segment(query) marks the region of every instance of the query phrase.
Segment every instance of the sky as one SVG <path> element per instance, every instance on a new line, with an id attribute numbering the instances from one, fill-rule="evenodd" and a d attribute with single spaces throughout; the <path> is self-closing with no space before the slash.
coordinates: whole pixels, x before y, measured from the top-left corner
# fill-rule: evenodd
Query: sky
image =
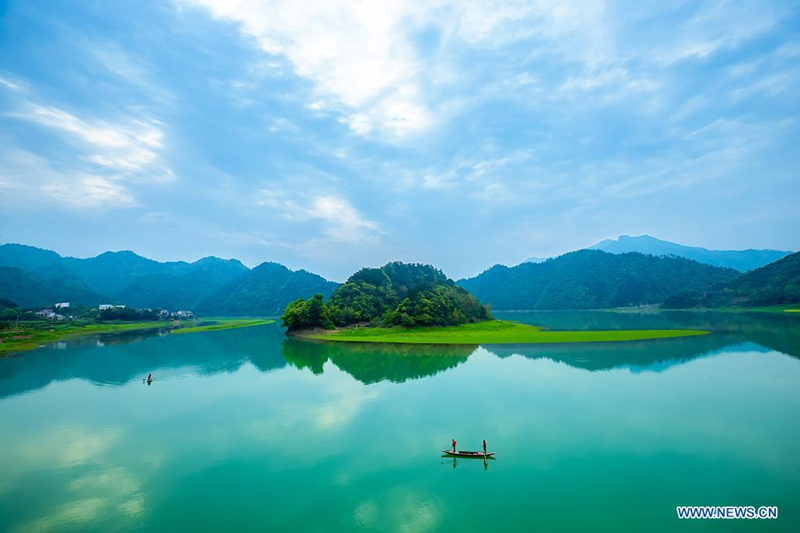
<path id="1" fill-rule="evenodd" d="M 84 258 L 109 250 L 130 250 L 158 260 L 193 260 L 209 255 L 238 258 L 250 266 L 271 260 L 341 281 L 358 268 L 397 260 L 432 263 L 454 278 L 476 275 L 494 264 L 555 255 L 623 234 L 646 234 L 684 244 L 719 249 L 766 248 L 800 250 L 800 4 L 796 1 L 445 1 L 275 0 L 0 1 L 0 242 L 21 242 Z"/>

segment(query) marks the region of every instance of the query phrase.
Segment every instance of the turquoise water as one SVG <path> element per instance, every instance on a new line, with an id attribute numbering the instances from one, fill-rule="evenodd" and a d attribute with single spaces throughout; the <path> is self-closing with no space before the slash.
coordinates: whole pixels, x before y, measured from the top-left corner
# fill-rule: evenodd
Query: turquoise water
<path id="1" fill-rule="evenodd" d="M 508 313 L 501 317 L 557 328 L 705 327 L 715 332 L 706 337 L 601 345 L 421 347 L 331 345 L 286 339 L 278 326 L 159 337 L 126 336 L 82 339 L 0 360 L 0 531 L 221 531 L 225 530 L 346 531 L 800 531 L 800 316 L 693 313 L 562 313 Z M 676 505 L 776 505 L 780 514 L 775 521 L 678 521 Z M 453 437 L 461 449 L 478 449 L 483 438 L 498 459 L 490 461 L 441 457 Z M 149 387 L 142 379 L 151 371 L 156 379 Z"/>

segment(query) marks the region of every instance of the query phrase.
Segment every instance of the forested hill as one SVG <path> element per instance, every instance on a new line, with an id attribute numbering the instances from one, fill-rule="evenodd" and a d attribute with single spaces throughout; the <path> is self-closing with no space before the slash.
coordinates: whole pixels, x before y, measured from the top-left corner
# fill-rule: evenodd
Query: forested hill
<path id="1" fill-rule="evenodd" d="M 197 312 L 205 314 L 216 314 L 228 316 L 279 316 L 287 305 L 298 298 L 309 298 L 315 294 L 321 294 L 327 297 L 335 290 L 338 284 L 327 280 L 318 275 L 303 270 L 293 271 L 280 264 L 267 262 L 256 267 L 244 276 L 221 287 L 197 306 Z"/>
<path id="2" fill-rule="evenodd" d="M 5 306 L 20 306 L 24 308 L 39 307 L 65 301 L 79 302 L 88 305 L 97 305 L 103 301 L 103 297 L 89 290 L 81 280 L 73 276 L 65 276 L 48 279 L 26 271 L 19 268 L 0 266 L 0 311 Z"/>
<path id="3" fill-rule="evenodd" d="M 460 280 L 459 284 L 495 310 L 532 309 L 581 309 L 608 308 L 646 304 L 656 304 L 684 289 L 703 290 L 711 285 L 729 282 L 740 275 L 733 269 L 716 267 L 677 257 L 660 257 L 635 253 L 612 254 L 596 250 L 579 250 L 539 263 L 524 263 L 514 267 L 498 265 L 473 278 Z"/>
<path id="4" fill-rule="evenodd" d="M 793 304 L 800 304 L 800 251 L 770 264 L 747 273 L 731 281 L 710 286 L 703 290 L 685 290 L 666 301 L 665 306 L 674 308 L 711 307 L 735 305 L 740 306 L 763 306 Z"/>
<path id="5" fill-rule="evenodd" d="M 383 325 L 432 326 L 454 325 L 488 319 L 490 315 L 480 302 L 437 269 L 429 265 L 392 262 L 378 268 L 364 268 L 355 273 L 331 295 L 326 304 L 320 294 L 307 301 L 300 299 L 289 305 L 283 315 L 283 324 L 292 330 L 322 327 L 344 326 L 362 322 L 370 322 Z"/>

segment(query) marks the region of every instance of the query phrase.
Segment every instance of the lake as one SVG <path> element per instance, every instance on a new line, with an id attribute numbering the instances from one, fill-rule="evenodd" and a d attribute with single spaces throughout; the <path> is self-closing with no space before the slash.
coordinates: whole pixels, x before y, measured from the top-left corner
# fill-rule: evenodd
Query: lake
<path id="1" fill-rule="evenodd" d="M 278 325 L 184 335 L 132 335 L 77 339 L 0 360 L 0 531 L 220 531 L 224 530 L 363 531 L 800 531 L 800 315 L 707 313 L 532 312 L 495 314 L 502 318 L 562 329 L 694 328 L 713 330 L 711 335 L 681 339 L 585 345 L 417 347 L 319 343 L 287 339 Z M 778 505 L 779 519 L 759 521 L 707 520 L 684 523 L 676 517 L 676 505 Z M 461 449 L 479 449 L 483 438 L 498 457 L 490 461 L 441 457 L 453 437 Z M 156 380 L 149 386 L 143 380 L 151 371 Z"/>

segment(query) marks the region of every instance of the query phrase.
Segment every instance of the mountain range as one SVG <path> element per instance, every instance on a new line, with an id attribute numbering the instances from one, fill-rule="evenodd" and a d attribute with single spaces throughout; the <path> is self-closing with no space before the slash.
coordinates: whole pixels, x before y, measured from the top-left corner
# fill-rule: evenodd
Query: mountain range
<path id="1" fill-rule="evenodd" d="M 251 269 L 237 260 L 207 257 L 194 262 L 158 262 L 128 251 L 108 252 L 86 259 L 61 256 L 55 252 L 21 244 L 0 244 L 0 308 L 17 305 L 23 308 L 46 307 L 60 301 L 93 306 L 103 303 L 175 310 L 191 310 L 203 315 L 242 316 L 276 316 L 281 314 L 289 303 L 318 294 L 329 298 L 340 285 L 316 274 L 301 270 L 293 271 L 278 263 L 266 262 Z M 710 307 L 726 305 L 767 305 L 800 304 L 800 252 L 783 257 L 786 252 L 753 250 L 745 252 L 780 254 L 781 259 L 743 273 L 731 267 L 717 266 L 672 254 L 616 253 L 631 243 L 665 243 L 651 237 L 623 237 L 597 244 L 612 249 L 611 253 L 597 249 L 580 250 L 535 263 L 523 263 L 514 267 L 497 265 L 475 277 L 458 281 L 458 285 L 495 309 L 581 309 L 663 304 L 667 307 Z"/>
<path id="2" fill-rule="evenodd" d="M 743 272 L 764 266 L 793 253 L 789 251 L 766 249 L 729 250 L 712 250 L 700 247 L 687 246 L 655 238 L 648 235 L 634 236 L 622 235 L 616 239 L 607 239 L 587 248 L 591 250 L 599 250 L 610 253 L 617 254 L 633 252 L 657 256 L 671 256 L 687 258 L 706 264 L 720 267 L 731 268 Z M 546 258 L 532 257 L 524 261 L 538 263 L 546 260 Z"/>
<path id="3" fill-rule="evenodd" d="M 19 244 L 0 245 L 0 296 L 23 307 L 38 307 L 51 305 L 58 301 L 67 301 L 73 304 L 97 305 L 101 303 L 120 304 L 136 307 L 199 310 L 235 315 L 262 315 L 279 314 L 288 302 L 302 295 L 309 297 L 318 292 L 331 294 L 338 284 L 302 270 L 294 271 L 274 263 L 264 263 L 251 270 L 238 260 L 207 257 L 194 262 L 160 262 L 145 258 L 130 251 L 106 252 L 95 257 L 83 259 L 62 256 L 52 251 Z"/>
<path id="4" fill-rule="evenodd" d="M 542 309 L 596 309 L 661 303 L 680 289 L 703 290 L 713 285 L 732 281 L 740 275 L 735 269 L 717 267 L 678 257 L 663 257 L 636 253 L 612 254 L 597 250 L 580 250 L 538 263 L 525 263 L 512 267 L 497 265 L 473 278 L 460 280 L 459 284 L 484 302 L 499 310 Z"/>

